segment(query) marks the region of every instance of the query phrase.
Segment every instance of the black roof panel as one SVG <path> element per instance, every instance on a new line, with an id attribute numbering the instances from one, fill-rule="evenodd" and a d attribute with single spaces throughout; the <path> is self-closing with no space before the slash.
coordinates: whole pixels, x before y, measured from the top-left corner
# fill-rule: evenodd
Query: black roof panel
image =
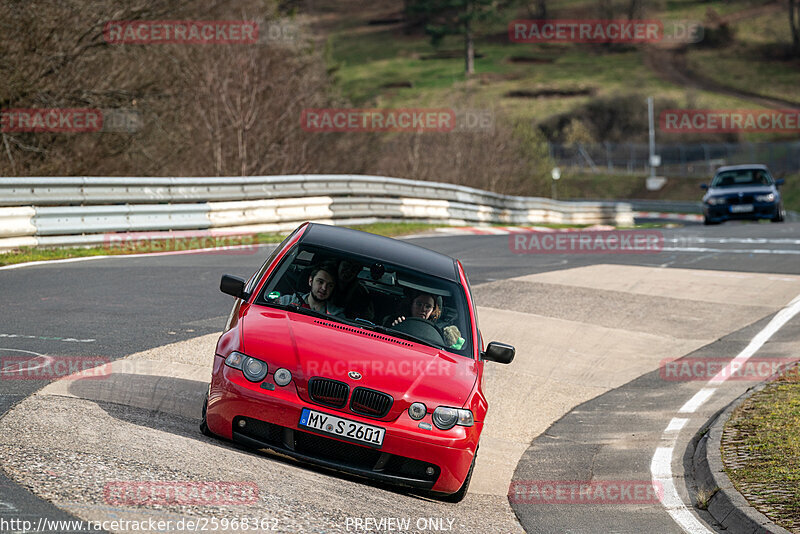
<path id="1" fill-rule="evenodd" d="M 301 243 L 325 247 L 348 253 L 374 258 L 379 261 L 421 271 L 434 276 L 452 281 L 458 282 L 455 260 L 448 256 L 406 242 L 351 229 L 314 223 L 310 223 L 300 241 Z"/>

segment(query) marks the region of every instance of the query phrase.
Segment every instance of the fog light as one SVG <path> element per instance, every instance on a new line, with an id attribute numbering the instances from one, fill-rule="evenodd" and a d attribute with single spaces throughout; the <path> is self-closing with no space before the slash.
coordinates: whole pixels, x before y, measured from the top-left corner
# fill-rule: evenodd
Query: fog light
<path id="1" fill-rule="evenodd" d="M 429 467 L 426 468 L 426 473 L 428 476 L 432 476 L 435 472 L 435 470 L 434 468 L 429 466 Z"/>
<path id="2" fill-rule="evenodd" d="M 246 425 L 246 421 L 243 419 L 242 419 L 238 421 L 238 425 L 240 428 L 244 428 Z"/>
<path id="3" fill-rule="evenodd" d="M 273 377 L 276 384 L 280 386 L 285 386 L 289 384 L 292 379 L 292 375 L 290 371 L 284 368 L 280 368 L 276 370 Z"/>
<path id="4" fill-rule="evenodd" d="M 416 403 L 411 404 L 408 409 L 408 413 L 411 418 L 415 420 L 419 420 L 423 418 L 427 413 L 427 409 L 424 404 L 419 402 L 414 402 Z"/>

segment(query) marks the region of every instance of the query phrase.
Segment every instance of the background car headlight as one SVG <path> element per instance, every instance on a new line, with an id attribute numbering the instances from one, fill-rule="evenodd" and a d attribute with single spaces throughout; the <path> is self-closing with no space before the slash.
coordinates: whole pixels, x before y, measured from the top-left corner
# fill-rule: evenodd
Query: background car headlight
<path id="1" fill-rule="evenodd" d="M 241 353 L 233 351 L 226 359 L 225 364 L 230 367 L 241 370 L 243 361 L 243 360 L 248 357 Z"/>
<path id="2" fill-rule="evenodd" d="M 242 371 L 247 379 L 253 382 L 259 382 L 263 380 L 267 374 L 268 368 L 267 364 L 264 362 L 251 357 L 245 357 L 242 366 Z"/>
<path id="3" fill-rule="evenodd" d="M 419 402 L 415 402 L 409 406 L 408 411 L 409 416 L 415 420 L 419 420 L 425 417 L 427 410 L 425 404 Z"/>
<path id="4" fill-rule="evenodd" d="M 473 416 L 471 411 L 467 409 L 462 409 L 440 406 L 435 409 L 432 418 L 434 424 L 440 429 L 447 430 L 453 427 L 457 424 L 463 426 L 472 426 L 474 422 Z"/>
<path id="5" fill-rule="evenodd" d="M 776 199 L 774 193 L 768 193 L 770 194 L 763 195 L 759 195 L 755 196 L 755 201 L 758 202 L 772 202 Z"/>
<path id="6" fill-rule="evenodd" d="M 280 368 L 275 371 L 273 378 L 276 384 L 280 386 L 285 386 L 289 384 L 292 379 L 292 375 L 290 371 L 284 368 Z"/>

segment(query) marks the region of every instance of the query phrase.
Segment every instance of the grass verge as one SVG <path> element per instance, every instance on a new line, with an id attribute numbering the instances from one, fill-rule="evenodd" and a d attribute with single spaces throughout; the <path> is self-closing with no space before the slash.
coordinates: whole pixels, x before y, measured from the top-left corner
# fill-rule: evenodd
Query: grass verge
<path id="1" fill-rule="evenodd" d="M 724 430 L 722 451 L 727 473 L 738 490 L 747 498 L 749 502 L 776 523 L 793 532 L 800 532 L 800 373 L 795 366 L 792 371 L 752 396 L 734 411 Z"/>

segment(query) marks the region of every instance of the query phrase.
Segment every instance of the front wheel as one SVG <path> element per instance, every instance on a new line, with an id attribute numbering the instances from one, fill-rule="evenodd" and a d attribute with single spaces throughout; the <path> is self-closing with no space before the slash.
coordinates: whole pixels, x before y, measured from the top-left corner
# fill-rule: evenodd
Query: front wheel
<path id="1" fill-rule="evenodd" d="M 771 219 L 771 222 L 777 223 L 782 222 L 784 222 L 785 218 L 785 211 L 781 203 L 778 207 L 777 212 L 775 217 Z"/>
<path id="2" fill-rule="evenodd" d="M 208 396 L 208 392 L 206 392 L 204 403 L 202 409 L 202 415 L 201 422 L 199 426 L 202 434 L 209 437 L 216 437 L 210 430 L 207 424 L 207 416 Z"/>

